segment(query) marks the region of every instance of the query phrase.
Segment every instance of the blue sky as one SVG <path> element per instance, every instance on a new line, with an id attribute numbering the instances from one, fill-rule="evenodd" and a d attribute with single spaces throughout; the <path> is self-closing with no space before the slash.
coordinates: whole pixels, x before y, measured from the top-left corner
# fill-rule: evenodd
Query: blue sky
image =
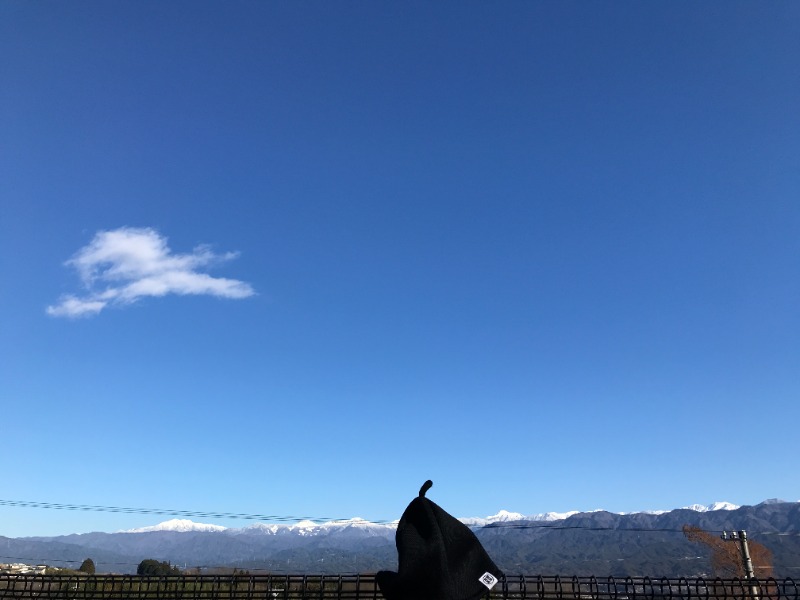
<path id="1" fill-rule="evenodd" d="M 790 2 L 189 2 L 9 2 L 0 5 L 0 162 L 0 391 L 3 413 L 1 500 L 382 520 L 397 519 L 426 478 L 436 482 L 429 496 L 456 516 L 487 516 L 500 511 L 645 510 L 724 500 L 747 505 L 769 498 L 800 499 L 796 465 L 800 388 L 800 76 L 800 5 Z M 0 507 L 0 535 L 15 536 L 121 529 L 152 524 L 169 517 Z"/>

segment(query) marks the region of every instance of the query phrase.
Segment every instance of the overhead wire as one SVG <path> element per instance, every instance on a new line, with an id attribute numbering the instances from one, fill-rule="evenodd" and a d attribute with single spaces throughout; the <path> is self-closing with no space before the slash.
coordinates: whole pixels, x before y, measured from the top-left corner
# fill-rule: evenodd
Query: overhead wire
<path id="1" fill-rule="evenodd" d="M 131 514 L 146 514 L 182 517 L 232 519 L 284 523 L 299 523 L 305 521 L 332 523 L 342 523 L 353 522 L 352 518 L 335 518 L 327 517 L 272 515 L 213 511 L 128 507 L 60 503 L 33 501 L 0 499 L 0 506 L 42 509 Z M 627 527 L 623 528 L 534 522 L 495 522 L 491 523 L 467 525 L 473 529 L 518 529 L 522 530 L 529 529 L 574 530 L 593 531 L 620 531 L 644 533 L 683 533 L 682 529 L 662 528 Z M 800 531 L 762 531 L 747 533 L 752 536 L 760 535 L 800 536 Z M 396 525 L 398 520 L 364 520 L 370 524 L 383 525 Z M 722 530 L 708 530 L 713 533 L 722 533 Z"/>
<path id="2" fill-rule="evenodd" d="M 67 504 L 46 502 L 15 500 L 0 500 L 0 506 L 95 512 L 103 512 L 129 514 L 150 514 L 202 518 L 217 518 L 264 521 L 281 523 L 286 522 L 316 521 L 335 522 L 349 521 L 351 519 L 339 519 L 328 517 L 296 516 L 288 516 L 210 511 L 172 509 L 127 507 L 92 505 Z M 392 521 L 369 521 L 378 524 L 390 524 Z"/>
<path id="3" fill-rule="evenodd" d="M 129 514 L 160 515 L 180 517 L 236 519 L 284 523 L 298 523 L 304 521 L 335 523 L 349 522 L 353 519 L 322 517 L 236 513 L 231 512 L 108 506 L 0 499 L 0 506 L 24 508 Z M 667 528 L 645 528 L 641 527 L 621 528 L 549 523 L 522 523 L 494 522 L 496 523 L 470 525 L 472 529 L 494 530 L 499 529 L 515 529 L 519 530 L 532 529 L 632 532 L 639 533 L 683 533 L 683 529 Z M 79 563 L 79 560 L 0 556 L 3 560 L 32 561 L 39 563 Z M 760 532 L 748 532 L 752 535 L 800 536 L 799 531 L 764 531 Z M 395 525 L 397 520 L 371 520 L 367 523 L 381 525 Z M 135 563 L 121 562 L 102 562 L 108 566 L 131 566 Z M 221 567 L 205 565 L 200 569 L 212 569 Z M 265 569 L 253 568 L 251 572 Z"/>

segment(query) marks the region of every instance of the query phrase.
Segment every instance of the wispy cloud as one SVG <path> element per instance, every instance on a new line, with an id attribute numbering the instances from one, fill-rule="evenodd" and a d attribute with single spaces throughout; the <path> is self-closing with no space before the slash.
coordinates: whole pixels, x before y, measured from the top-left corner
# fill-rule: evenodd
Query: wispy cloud
<path id="1" fill-rule="evenodd" d="M 130 304 L 143 297 L 171 295 L 207 295 L 237 299 L 249 297 L 255 293 L 250 284 L 237 280 L 210 276 L 200 270 L 235 258 L 239 253 L 216 254 L 206 245 L 198 246 L 189 254 L 174 254 L 167 244 L 167 239 L 151 228 L 124 228 L 98 232 L 90 243 L 81 249 L 65 264 L 78 272 L 88 292 L 84 296 L 66 295 L 61 297 L 58 303 L 46 308 L 47 314 L 58 317 L 94 316 L 108 306 Z"/>

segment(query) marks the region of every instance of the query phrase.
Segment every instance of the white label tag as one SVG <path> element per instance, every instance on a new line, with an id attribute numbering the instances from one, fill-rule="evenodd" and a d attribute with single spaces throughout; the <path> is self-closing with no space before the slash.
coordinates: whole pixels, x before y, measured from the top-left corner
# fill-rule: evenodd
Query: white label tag
<path id="1" fill-rule="evenodd" d="M 495 576 L 488 572 L 485 572 L 479 579 L 480 582 L 490 590 L 495 586 L 498 580 Z"/>

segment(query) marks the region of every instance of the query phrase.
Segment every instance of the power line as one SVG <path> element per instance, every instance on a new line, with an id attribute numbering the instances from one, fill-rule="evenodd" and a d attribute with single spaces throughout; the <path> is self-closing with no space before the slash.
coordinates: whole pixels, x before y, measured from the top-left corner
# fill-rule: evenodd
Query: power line
<path id="1" fill-rule="evenodd" d="M 343 522 L 351 519 L 338 519 L 329 517 L 287 516 L 211 511 L 195 511 L 175 509 L 145 508 L 139 508 L 108 506 L 67 504 L 32 501 L 10 500 L 0 500 L 0 506 L 62 510 L 92 512 L 103 512 L 129 514 L 151 514 L 203 518 L 215 518 L 286 522 L 299 522 L 307 520 L 331 522 Z M 390 524 L 394 521 L 370 521 L 377 524 Z"/>
<path id="2" fill-rule="evenodd" d="M 88 505 L 0 499 L 0 506 L 41 509 L 130 514 L 148 514 L 183 517 L 250 520 L 285 523 L 298 523 L 304 521 L 320 521 L 330 523 L 344 523 L 353 520 L 345 518 L 315 517 L 307 516 L 288 516 L 242 513 L 233 513 L 217 511 L 193 511 L 189 510 Z M 543 523 L 501 523 L 496 522 L 485 525 L 470 525 L 474 529 L 517 529 L 521 530 L 532 529 L 599 531 L 611 531 L 645 533 L 683 533 L 683 529 L 667 528 L 649 528 L 639 527 L 623 528 Z M 764 531 L 753 532 L 749 535 L 800 536 L 799 531 Z M 369 523 L 379 525 L 395 525 L 397 520 L 370 520 Z M 722 530 L 716 531 L 710 533 L 722 533 Z"/>

